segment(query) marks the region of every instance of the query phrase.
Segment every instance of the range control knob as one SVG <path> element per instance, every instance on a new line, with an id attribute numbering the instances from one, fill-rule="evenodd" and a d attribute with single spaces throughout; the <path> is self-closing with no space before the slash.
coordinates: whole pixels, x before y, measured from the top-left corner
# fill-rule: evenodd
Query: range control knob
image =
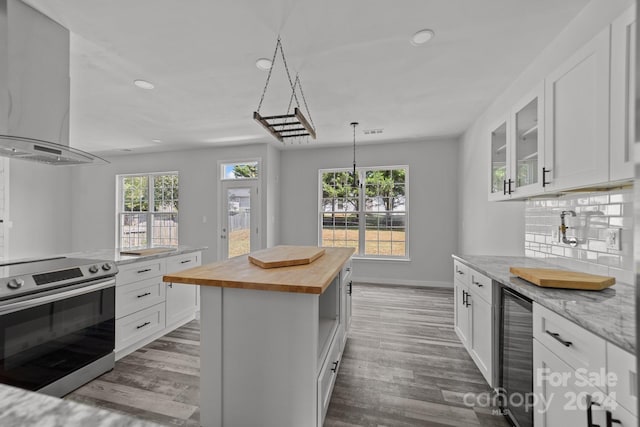
<path id="1" fill-rule="evenodd" d="M 19 279 L 12 279 L 7 283 L 7 287 L 10 289 L 14 289 L 13 290 L 21 288 L 24 284 L 24 280 L 17 278 Z"/>
<path id="2" fill-rule="evenodd" d="M 99 267 L 97 265 L 93 265 L 88 268 L 90 269 L 88 269 L 91 274 L 94 274 L 98 272 L 99 271 Z"/>
<path id="3" fill-rule="evenodd" d="M 102 265 L 102 269 L 105 271 L 107 271 L 111 270 L 112 266 L 110 265 L 112 264 L 106 263 Z"/>

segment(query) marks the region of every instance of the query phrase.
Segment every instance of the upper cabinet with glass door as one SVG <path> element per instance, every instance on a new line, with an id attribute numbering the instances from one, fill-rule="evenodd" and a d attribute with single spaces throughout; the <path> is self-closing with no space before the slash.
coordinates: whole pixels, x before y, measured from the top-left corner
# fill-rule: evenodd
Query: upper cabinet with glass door
<path id="1" fill-rule="evenodd" d="M 510 148 L 508 142 L 508 120 L 502 119 L 491 128 L 490 140 L 491 148 L 491 174 L 490 181 L 489 200 L 501 200 L 509 198 L 507 186 L 507 181 L 511 175 L 510 166 L 508 161 Z"/>
<path id="2" fill-rule="evenodd" d="M 491 128 L 491 179 L 489 200 L 504 200 L 517 197 L 526 197 L 543 191 L 543 174 L 546 175 L 546 169 L 543 170 L 544 146 L 542 141 L 544 133 L 543 126 L 543 85 L 541 84 L 514 107 L 506 119 L 502 120 L 498 125 Z"/>

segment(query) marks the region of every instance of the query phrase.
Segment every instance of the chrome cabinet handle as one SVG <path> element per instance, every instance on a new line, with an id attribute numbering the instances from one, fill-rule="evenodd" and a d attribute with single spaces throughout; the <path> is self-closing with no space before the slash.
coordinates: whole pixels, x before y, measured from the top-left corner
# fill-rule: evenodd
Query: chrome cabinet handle
<path id="1" fill-rule="evenodd" d="M 181 264 L 183 264 L 191 262 L 193 260 L 188 259 L 190 260 L 185 260 L 181 261 Z"/>
<path id="2" fill-rule="evenodd" d="M 548 330 L 545 330 L 546 333 L 551 336 L 556 340 L 562 344 L 567 347 L 570 347 L 572 344 L 572 342 L 563 340 L 558 333 L 555 333 Z"/>
<path id="3" fill-rule="evenodd" d="M 146 293 L 139 295 L 137 295 L 137 298 L 141 298 L 152 294 L 150 292 L 146 292 Z"/>
<path id="4" fill-rule="evenodd" d="M 151 271 L 151 269 L 149 268 L 141 270 L 139 270 L 137 272 L 138 274 L 140 274 Z"/>

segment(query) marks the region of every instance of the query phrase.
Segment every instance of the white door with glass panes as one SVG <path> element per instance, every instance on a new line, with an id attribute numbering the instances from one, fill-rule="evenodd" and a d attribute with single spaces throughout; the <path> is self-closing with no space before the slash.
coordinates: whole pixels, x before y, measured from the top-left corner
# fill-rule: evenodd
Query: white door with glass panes
<path id="1" fill-rule="evenodd" d="M 258 222 L 259 215 L 258 180 L 243 180 L 239 181 L 222 181 L 221 203 L 222 207 L 220 237 L 221 259 L 236 257 L 260 249 L 260 228 Z"/>

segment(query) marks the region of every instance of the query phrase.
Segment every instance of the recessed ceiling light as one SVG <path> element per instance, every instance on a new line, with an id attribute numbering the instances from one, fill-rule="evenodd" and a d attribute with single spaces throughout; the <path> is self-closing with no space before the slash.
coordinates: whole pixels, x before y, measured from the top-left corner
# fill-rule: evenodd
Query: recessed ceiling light
<path id="1" fill-rule="evenodd" d="M 145 80 L 137 79 L 138 80 L 134 80 L 134 83 L 137 87 L 148 90 L 154 89 L 155 86 L 152 83 Z"/>
<path id="2" fill-rule="evenodd" d="M 429 29 L 424 29 L 417 32 L 411 37 L 410 42 L 413 46 L 419 46 L 425 44 L 431 40 L 435 35 L 434 31 Z"/>
<path id="3" fill-rule="evenodd" d="M 152 139 L 151 141 L 155 143 L 160 143 L 163 141 L 159 139 Z"/>
<path id="4" fill-rule="evenodd" d="M 272 65 L 272 61 L 270 59 L 266 58 L 259 58 L 255 63 L 257 68 L 261 70 L 265 70 L 266 71 L 270 69 Z"/>

